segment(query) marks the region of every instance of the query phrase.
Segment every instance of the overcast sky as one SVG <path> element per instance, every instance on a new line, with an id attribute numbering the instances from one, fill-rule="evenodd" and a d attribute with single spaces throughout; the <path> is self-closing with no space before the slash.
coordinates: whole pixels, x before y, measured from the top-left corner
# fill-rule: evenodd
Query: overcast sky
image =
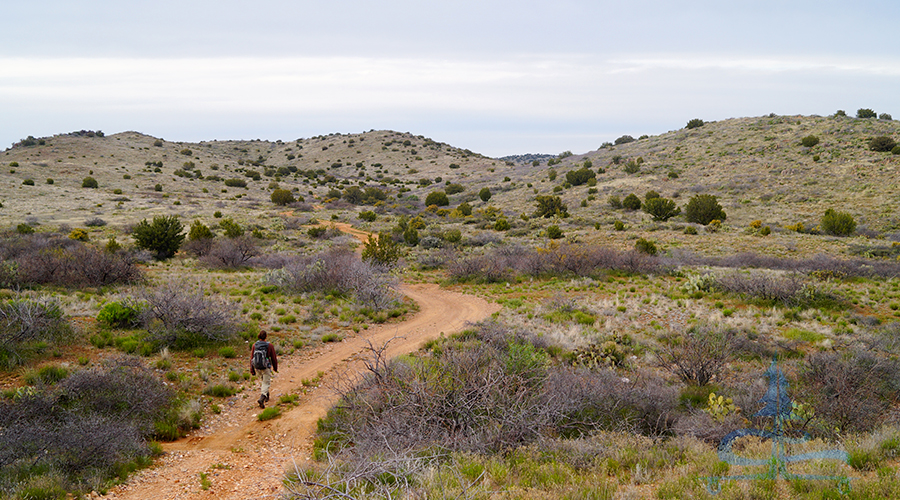
<path id="1" fill-rule="evenodd" d="M 79 2 L 51 0 L 39 2 L 9 2 L 3 6 L 0 33 L 0 150 L 22 138 L 93 128 L 109 133 L 133 130 L 175 141 L 239 139 L 290 140 L 322 134 L 387 129 L 413 133 L 492 156 L 527 153 L 587 152 L 622 135 L 657 134 L 681 128 L 692 118 L 711 120 L 768 114 L 830 114 L 841 108 L 851 114 L 863 107 L 900 116 L 900 1 L 641 1 L 557 0 L 553 2 L 516 1 L 282 0 L 131 0 Z"/>

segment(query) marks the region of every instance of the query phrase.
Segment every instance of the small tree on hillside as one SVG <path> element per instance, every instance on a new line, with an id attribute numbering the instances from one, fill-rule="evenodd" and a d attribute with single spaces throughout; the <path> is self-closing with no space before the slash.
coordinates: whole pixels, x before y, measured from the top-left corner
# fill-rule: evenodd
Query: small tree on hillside
<path id="1" fill-rule="evenodd" d="M 818 137 L 814 135 L 809 135 L 801 139 L 801 145 L 809 148 L 813 147 L 819 143 L 820 141 Z"/>
<path id="2" fill-rule="evenodd" d="M 486 202 L 490 200 L 492 196 L 492 194 L 489 188 L 487 187 L 483 187 L 479 192 L 479 198 L 484 202 Z"/>
<path id="3" fill-rule="evenodd" d="M 555 216 L 564 217 L 568 217 L 567 207 L 558 196 L 541 195 L 536 197 L 537 208 L 532 217 L 543 217 L 547 218 Z"/>
<path id="4" fill-rule="evenodd" d="M 881 152 L 889 152 L 898 145 L 895 140 L 888 136 L 879 136 L 872 138 L 869 142 L 869 146 L 872 151 Z"/>
<path id="5" fill-rule="evenodd" d="M 371 236 L 365 244 L 362 254 L 362 260 L 376 264 L 390 266 L 396 264 L 400 257 L 401 249 L 399 245 L 394 241 L 390 234 L 386 233 L 381 233 L 376 236 Z"/>
<path id="6" fill-rule="evenodd" d="M 185 234 L 182 234 L 183 226 L 176 216 L 158 216 L 153 218 L 152 223 L 144 219 L 134 228 L 132 235 L 138 247 L 155 252 L 156 260 L 164 260 L 173 256 L 178 250 L 185 238 Z"/>
<path id="7" fill-rule="evenodd" d="M 651 215 L 654 221 L 666 221 L 670 218 L 677 216 L 681 213 L 681 209 L 677 207 L 675 202 L 673 200 L 664 198 L 658 196 L 646 199 L 643 205 L 643 210 L 650 215 Z"/>
<path id="8" fill-rule="evenodd" d="M 857 118 L 861 118 L 865 119 L 872 118 L 877 118 L 877 113 L 873 110 L 869 108 L 860 108 L 857 112 Z"/>
<path id="9" fill-rule="evenodd" d="M 688 222 L 697 223 L 704 225 L 708 225 L 713 220 L 719 220 L 721 221 L 726 219 L 726 215 L 724 211 L 714 195 L 702 194 L 691 198 L 685 208 L 685 217 Z"/>
<path id="10" fill-rule="evenodd" d="M 622 205 L 625 209 L 630 210 L 638 210 L 641 208 L 642 204 L 641 200 L 633 193 L 631 193 L 622 200 Z"/>
<path id="11" fill-rule="evenodd" d="M 446 193 L 443 191 L 433 191 L 426 197 L 425 204 L 426 206 L 430 206 L 434 205 L 439 206 L 449 206 L 449 200 Z"/>
<path id="12" fill-rule="evenodd" d="M 696 118 L 695 119 L 691 119 L 688 123 L 687 121 L 686 129 L 691 129 L 698 128 L 704 125 L 705 125 L 705 123 L 702 119 Z"/>
<path id="13" fill-rule="evenodd" d="M 286 189 L 275 189 L 271 195 L 271 201 L 277 205 L 283 206 L 292 203 L 296 201 L 291 191 Z"/>
<path id="14" fill-rule="evenodd" d="M 856 223 L 851 214 L 834 210 L 829 208 L 826 211 L 821 221 L 820 226 L 823 231 L 829 234 L 837 236 L 849 236 L 856 230 Z"/>

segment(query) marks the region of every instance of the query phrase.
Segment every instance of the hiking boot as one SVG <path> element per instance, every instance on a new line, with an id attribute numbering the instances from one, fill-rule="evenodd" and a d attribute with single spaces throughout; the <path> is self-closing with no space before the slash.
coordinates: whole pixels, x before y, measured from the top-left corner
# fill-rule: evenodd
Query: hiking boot
<path id="1" fill-rule="evenodd" d="M 264 409 L 265 407 L 265 403 L 268 399 L 269 398 L 265 395 L 261 395 L 259 399 L 258 400 L 258 404 L 261 409 Z"/>
<path id="2" fill-rule="evenodd" d="M 270 398 L 269 395 L 268 391 L 265 395 L 265 402 L 268 402 Z"/>

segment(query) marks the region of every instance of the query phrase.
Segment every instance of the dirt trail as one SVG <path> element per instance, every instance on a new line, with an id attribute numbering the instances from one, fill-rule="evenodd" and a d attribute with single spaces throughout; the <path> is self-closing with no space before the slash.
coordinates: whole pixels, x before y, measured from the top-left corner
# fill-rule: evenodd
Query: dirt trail
<path id="1" fill-rule="evenodd" d="M 461 330 L 467 322 L 477 322 L 495 312 L 499 307 L 474 296 L 441 290 L 436 284 L 402 285 L 401 292 L 419 304 L 420 311 L 403 323 L 373 327 L 338 343 L 327 344 L 304 357 L 286 357 L 279 363 L 281 370 L 273 381 L 272 402 L 277 402 L 278 396 L 299 391 L 302 379 L 312 379 L 319 372 L 326 372 L 322 384 L 301 397 L 298 407 L 282 407 L 282 417 L 260 423 L 256 417 L 261 410 L 256 406 L 256 390 L 248 390 L 230 401 L 212 425 L 182 440 L 164 445 L 166 453 L 154 467 L 140 472 L 123 485 L 109 492 L 108 498 L 151 500 L 174 499 L 237 499 L 278 497 L 281 491 L 281 479 L 288 468 L 309 459 L 314 426 L 338 397 L 332 387 L 361 375 L 364 369 L 362 362 L 367 353 L 368 341 L 377 348 L 389 341 L 387 352 L 391 356 L 414 351 L 429 339 Z M 200 473 L 208 474 L 209 490 L 201 489 Z"/>

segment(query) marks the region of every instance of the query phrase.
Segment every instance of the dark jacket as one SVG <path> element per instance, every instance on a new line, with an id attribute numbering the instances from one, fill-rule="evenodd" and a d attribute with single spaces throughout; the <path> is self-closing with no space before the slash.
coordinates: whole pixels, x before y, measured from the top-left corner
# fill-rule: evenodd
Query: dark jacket
<path id="1" fill-rule="evenodd" d="M 278 371 L 278 365 L 276 352 L 273 344 L 268 342 L 267 343 L 267 356 L 271 364 L 272 369 L 276 372 Z M 252 359 L 255 343 L 251 345 L 251 374 L 256 376 L 256 371 L 252 363 Z"/>

